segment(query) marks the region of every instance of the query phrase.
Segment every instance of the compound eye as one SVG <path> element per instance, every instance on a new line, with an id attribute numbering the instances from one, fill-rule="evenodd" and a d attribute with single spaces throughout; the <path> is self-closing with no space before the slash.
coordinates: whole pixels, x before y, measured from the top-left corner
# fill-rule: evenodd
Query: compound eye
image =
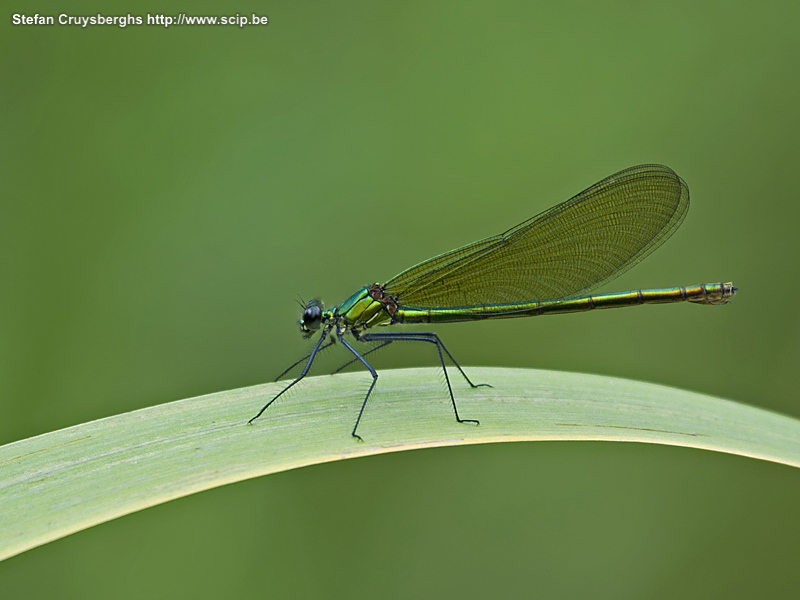
<path id="1" fill-rule="evenodd" d="M 308 306 L 304 311 L 302 317 L 302 322 L 306 327 L 311 328 L 318 328 L 321 319 L 322 311 L 319 306 Z"/>
<path id="2" fill-rule="evenodd" d="M 320 329 L 323 318 L 323 303 L 319 300 L 313 299 L 304 306 L 304 310 L 299 321 L 300 329 L 306 339 L 311 337 L 316 331 Z"/>

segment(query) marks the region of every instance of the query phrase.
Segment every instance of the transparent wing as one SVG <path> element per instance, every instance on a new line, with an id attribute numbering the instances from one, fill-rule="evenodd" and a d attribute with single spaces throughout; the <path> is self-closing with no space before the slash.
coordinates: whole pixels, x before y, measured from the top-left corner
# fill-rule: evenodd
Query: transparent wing
<path id="1" fill-rule="evenodd" d="M 568 200 L 522 223 L 500 235 L 493 236 L 435 257 L 408 269 L 387 282 L 385 288 L 386 293 L 396 295 L 401 305 L 411 307 L 452 307 L 564 298 L 581 294 L 618 276 L 663 243 L 680 225 L 689 207 L 689 193 L 686 184 L 670 168 L 659 165 L 640 165 L 619 172 L 601 181 Z"/>

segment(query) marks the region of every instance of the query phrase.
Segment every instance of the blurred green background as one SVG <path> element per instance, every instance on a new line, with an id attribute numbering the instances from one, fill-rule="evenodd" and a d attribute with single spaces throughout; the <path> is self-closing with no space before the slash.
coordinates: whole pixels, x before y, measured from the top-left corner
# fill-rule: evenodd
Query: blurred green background
<path id="1" fill-rule="evenodd" d="M 800 156 L 800 5 L 796 1 L 738 2 L 294 2 L 263 2 L 36 3 L 27 14 L 268 14 L 267 27 L 12 27 L 10 8 L 0 35 L 1 270 L 0 439 L 2 443 L 145 406 L 269 380 L 308 348 L 297 332 L 297 295 L 338 303 L 360 286 L 387 279 L 421 259 L 502 231 L 620 169 L 647 161 L 668 164 L 688 182 L 694 202 L 685 223 L 667 244 L 604 291 L 733 280 L 741 292 L 726 308 L 679 305 L 439 327 L 460 363 L 583 371 L 645 380 L 730 398 L 799 417 L 800 351 L 797 167 Z M 206 492 L 95 527 L 0 563 L 0 598 L 280 597 L 737 598 L 793 596 L 800 585 L 800 473 L 786 466 L 683 448 L 602 443 L 527 443 L 406 452 L 301 469 Z M 434 365 L 433 355 L 418 348 L 392 349 L 375 358 L 377 368 Z M 320 363 L 319 374 L 345 357 L 334 351 Z M 370 408 L 370 419 L 380 419 L 380 394 Z"/>

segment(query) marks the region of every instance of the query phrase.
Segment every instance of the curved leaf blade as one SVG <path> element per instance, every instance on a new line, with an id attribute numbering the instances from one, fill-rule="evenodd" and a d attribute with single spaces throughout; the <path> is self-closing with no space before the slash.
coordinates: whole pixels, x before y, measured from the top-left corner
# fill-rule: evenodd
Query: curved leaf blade
<path id="1" fill-rule="evenodd" d="M 137 510 L 228 483 L 312 464 L 375 454 L 428 447 L 510 441 L 557 440 L 598 440 L 643 442 L 695 447 L 800 466 L 800 420 L 723 399 L 653 384 L 593 375 L 522 369 L 469 368 L 475 381 L 491 382 L 494 387 L 470 389 L 453 380 L 461 417 L 481 419 L 481 426 L 456 423 L 437 369 L 384 370 L 358 430 L 366 442 L 359 443 L 349 436 L 366 383 L 363 373 L 308 378 L 294 391 L 269 408 L 253 426 L 246 421 L 280 389 L 280 384 L 266 384 L 173 402 L 81 424 L 0 447 L 0 559 Z"/>

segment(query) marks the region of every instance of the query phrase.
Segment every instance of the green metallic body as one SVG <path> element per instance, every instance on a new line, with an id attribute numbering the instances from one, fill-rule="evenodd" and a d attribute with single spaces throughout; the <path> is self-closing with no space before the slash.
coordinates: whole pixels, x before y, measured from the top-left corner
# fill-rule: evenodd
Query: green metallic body
<path id="1" fill-rule="evenodd" d="M 324 319 L 336 323 L 341 331 L 351 330 L 360 332 L 375 326 L 383 326 L 398 323 L 447 323 L 499 318 L 508 318 L 567 313 L 650 304 L 689 302 L 714 305 L 725 304 L 736 290 L 730 282 L 690 286 L 639 290 L 580 296 L 571 298 L 537 301 L 443 308 L 427 307 L 406 307 L 399 303 L 393 318 L 388 311 L 384 303 L 371 297 L 368 287 L 362 288 L 334 310 L 326 311 Z"/>
<path id="2" fill-rule="evenodd" d="M 385 306 L 382 302 L 371 298 L 368 286 L 359 290 L 333 311 L 329 311 L 323 317 L 323 321 L 326 315 L 334 320 L 338 317 L 341 329 L 351 329 L 358 332 L 377 325 L 388 325 L 392 323 L 391 315 L 387 311 Z"/>
<path id="3" fill-rule="evenodd" d="M 587 311 L 595 309 L 611 308 L 650 304 L 672 303 L 686 301 L 704 304 L 725 304 L 734 292 L 731 283 L 719 283 L 682 287 L 640 290 L 581 296 L 573 298 L 479 306 L 448 308 L 413 308 L 399 307 L 395 315 L 395 321 L 402 323 L 439 323 L 458 322 L 496 318 L 506 318 Z"/>

